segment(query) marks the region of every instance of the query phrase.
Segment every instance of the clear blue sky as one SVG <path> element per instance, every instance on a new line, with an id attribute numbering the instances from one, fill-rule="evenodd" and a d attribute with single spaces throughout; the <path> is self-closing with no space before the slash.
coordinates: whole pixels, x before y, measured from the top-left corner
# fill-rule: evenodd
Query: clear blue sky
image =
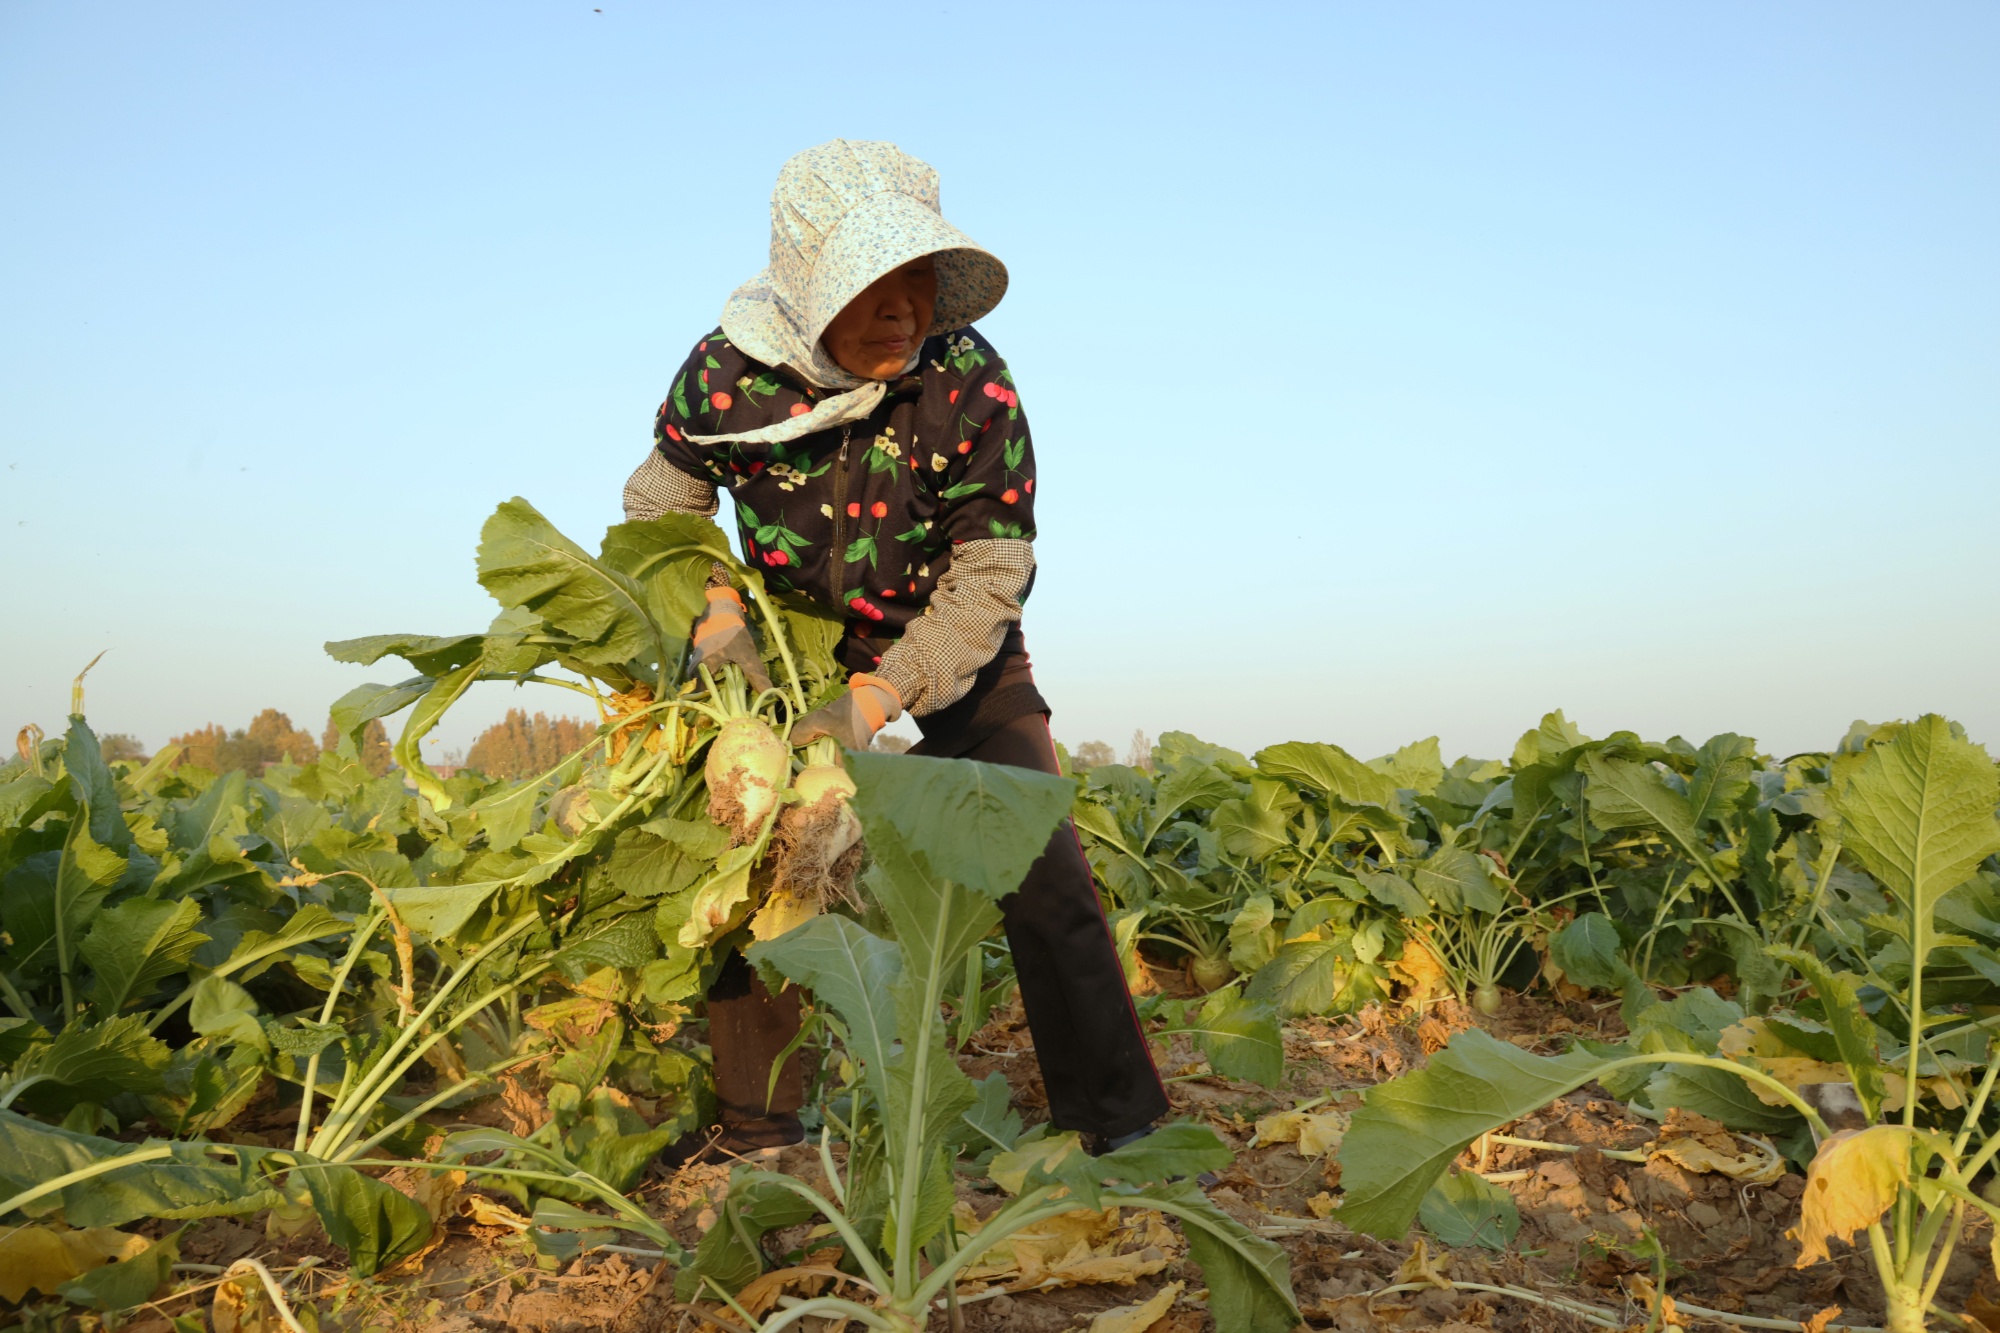
<path id="1" fill-rule="evenodd" d="M 59 726 L 73 672 L 106 646 L 89 695 L 94 723 L 146 739 L 277 705 L 316 730 L 341 691 L 394 670 L 332 664 L 320 642 L 374 631 L 481 628 L 493 609 L 472 578 L 477 527 L 498 501 L 522 493 L 588 546 L 611 521 L 674 367 L 764 255 L 769 184 L 788 154 L 833 136 L 891 139 L 941 170 L 947 215 L 1010 263 L 1013 290 L 984 328 L 1013 365 L 1038 443 L 1041 574 L 1026 626 L 1064 740 L 1180 728 L 1244 748 L 1297 737 L 1370 753 L 1438 732 L 1448 752 L 1496 753 L 1558 705 L 1592 732 L 1749 732 L 1780 752 L 1830 744 L 1850 722 L 1941 710 L 2000 742 L 2000 78 L 2000 8 L 1982 3 L 989 5 L 376 4 L 2 3 L 0 25 L 0 724 Z M 458 746 L 521 695 L 492 686 L 443 741 Z"/>

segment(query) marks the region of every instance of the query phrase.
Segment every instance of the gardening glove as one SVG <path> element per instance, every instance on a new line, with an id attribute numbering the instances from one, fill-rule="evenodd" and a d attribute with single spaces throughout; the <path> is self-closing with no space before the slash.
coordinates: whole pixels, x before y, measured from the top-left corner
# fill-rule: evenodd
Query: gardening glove
<path id="1" fill-rule="evenodd" d="M 771 681 L 744 618 L 744 605 L 733 587 L 719 586 L 706 589 L 707 608 L 695 622 L 692 633 L 693 654 L 689 666 L 690 673 L 702 665 L 718 676 L 724 664 L 732 663 L 738 666 L 751 686 L 759 691 L 771 688 Z"/>
<path id="2" fill-rule="evenodd" d="M 791 729 L 790 743 L 797 748 L 823 737 L 833 737 L 846 749 L 867 750 L 879 729 L 902 714 L 902 702 L 896 691 L 879 677 L 858 673 L 851 676 L 845 693 L 801 718 Z"/>

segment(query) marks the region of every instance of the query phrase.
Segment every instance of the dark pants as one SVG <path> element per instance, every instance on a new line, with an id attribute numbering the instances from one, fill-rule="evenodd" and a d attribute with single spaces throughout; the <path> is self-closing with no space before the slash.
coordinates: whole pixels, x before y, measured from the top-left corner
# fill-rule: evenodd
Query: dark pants
<path id="1" fill-rule="evenodd" d="M 1116 1137 L 1148 1126 L 1167 1112 L 1167 1099 L 1138 1022 L 1088 864 L 1072 825 L 1066 817 L 1017 890 L 1000 905 L 1053 1122 L 1059 1128 Z M 774 1096 L 765 1104 L 772 1063 L 799 1029 L 797 990 L 770 997 L 741 957 L 731 957 L 709 993 L 708 1003 L 718 1096 L 726 1128 L 789 1121 L 803 1102 L 803 1080 L 796 1055 L 787 1061 Z M 1053 774 L 1059 771 L 1045 704 L 1035 688 L 1022 638 L 1016 629 L 961 702 L 916 721 L 925 738 L 914 753 L 1008 765 Z"/>
<path id="2" fill-rule="evenodd" d="M 1054 1125 L 1061 1129 L 1115 1136 L 1143 1128 L 1167 1113 L 1167 1099 L 1136 1016 L 1085 855 L 1070 820 L 1066 816 L 1017 892 L 1002 901 L 1004 923 Z M 1008 723 L 961 757 L 1054 773 L 1059 770 L 1045 715 L 1036 712 Z"/>

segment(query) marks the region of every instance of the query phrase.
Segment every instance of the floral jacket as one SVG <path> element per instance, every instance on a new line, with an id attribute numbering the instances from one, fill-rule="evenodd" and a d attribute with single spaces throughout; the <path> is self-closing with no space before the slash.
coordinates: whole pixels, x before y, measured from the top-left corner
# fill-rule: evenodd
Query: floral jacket
<path id="1" fill-rule="evenodd" d="M 656 419 L 655 448 L 676 470 L 733 495 L 745 558 L 762 565 L 769 584 L 847 611 L 851 634 L 892 641 L 925 609 L 959 546 L 972 541 L 1033 541 L 1034 464 L 1029 429 L 1005 363 L 973 327 L 926 339 L 913 373 L 895 382 L 869 418 L 779 444 L 697 443 L 692 437 L 745 433 L 807 411 L 826 392 L 742 354 L 717 330 L 700 342 L 679 371 Z"/>

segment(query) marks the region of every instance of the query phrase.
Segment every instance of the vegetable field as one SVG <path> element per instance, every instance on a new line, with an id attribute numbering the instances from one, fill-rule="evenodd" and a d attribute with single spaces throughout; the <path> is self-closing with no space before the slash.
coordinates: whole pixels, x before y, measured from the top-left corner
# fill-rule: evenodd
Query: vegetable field
<path id="1" fill-rule="evenodd" d="M 516 499 L 486 522 L 476 568 L 501 610 L 482 633 L 371 635 L 327 650 L 383 676 L 333 705 L 340 746 L 254 778 L 174 762 L 104 761 L 79 685 L 64 735 L 23 730 L 0 797 L 0 1308 L 24 1327 L 231 1333 L 397 1328 L 1222 1330 L 1473 1328 L 2000 1328 L 1999 1189 L 2000 769 L 1946 718 L 1855 727 L 1825 751 L 1773 758 L 1748 738 L 1589 737 L 1552 712 L 1500 759 L 1445 762 L 1434 739 L 1368 761 L 1312 740 L 1242 754 L 1169 732 L 1144 766 L 1105 765 L 1062 778 L 959 761 L 787 745 L 790 723 L 843 688 L 837 620 L 769 592 L 709 522 L 679 517 L 612 527 L 593 555 Z M 1175 1113 L 1154 1135 L 1101 1157 L 1050 1125 L 997 908 L 1066 816 L 1075 818 Z M 809 1142 L 750 1162 L 669 1166 L 660 1154 L 714 1110 L 702 994 L 739 949 L 772 985 L 804 990 Z M 570 691 L 602 720 L 579 750 L 519 781 L 432 773 L 419 746 L 476 683 Z M 688 630 L 718 563 L 752 607 L 773 687 L 688 669 Z M 371 777 L 356 747 L 371 721 L 402 716 L 393 772 Z"/>

